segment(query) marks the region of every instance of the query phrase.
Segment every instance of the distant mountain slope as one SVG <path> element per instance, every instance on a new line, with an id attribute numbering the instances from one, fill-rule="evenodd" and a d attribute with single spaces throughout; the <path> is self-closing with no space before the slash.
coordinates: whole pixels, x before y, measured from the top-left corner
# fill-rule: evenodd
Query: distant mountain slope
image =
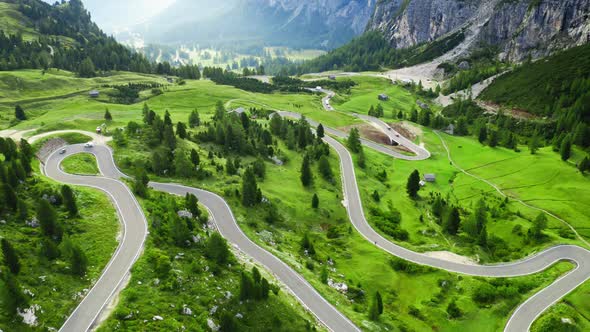
<path id="1" fill-rule="evenodd" d="M 477 27 L 474 31 L 474 44 L 483 43 L 499 47 L 500 57 L 514 61 L 519 61 L 530 55 L 534 58 L 545 56 L 554 51 L 590 42 L 590 0 L 490 0 L 486 1 L 476 0 L 392 0 L 378 2 L 373 16 L 368 25 L 368 30 L 380 31 L 393 47 L 404 48 L 427 42 L 431 42 L 460 28 Z"/>
<path id="2" fill-rule="evenodd" d="M 259 42 L 267 45 L 312 48 L 332 48 L 343 44 L 363 32 L 376 4 L 374 0 L 235 0 L 222 1 L 201 0 L 178 0 L 166 10 L 135 30 L 148 42 L 173 44 L 202 43 L 226 44 Z"/>
<path id="3" fill-rule="evenodd" d="M 512 62 L 519 62 L 529 57 L 535 59 L 549 55 L 557 51 L 584 44 L 590 41 L 590 0 L 486 0 L 390 0 L 376 2 L 374 13 L 368 23 L 366 32 L 348 44 L 306 64 L 290 72 L 309 72 L 336 69 L 358 71 L 411 66 L 421 62 L 427 62 L 445 54 L 434 63 L 433 75 L 443 77 L 436 67 L 443 62 L 449 63 L 468 59 L 474 50 L 485 50 L 490 58 L 497 56 L 501 60 Z"/>
<path id="4" fill-rule="evenodd" d="M 498 78 L 480 95 L 481 99 L 527 111 L 539 116 L 552 116 L 564 110 L 572 109 L 570 116 L 563 119 L 572 122 L 582 121 L 590 124 L 590 44 L 561 52 L 545 59 L 530 63 L 526 63 L 512 71 Z"/>
<path id="5" fill-rule="evenodd" d="M 54 67 L 78 72 L 84 76 L 93 76 L 95 71 L 122 70 L 141 72 L 150 72 L 151 64 L 142 56 L 130 50 L 102 32 L 93 21 L 80 0 L 71 0 L 62 4 L 49 5 L 39 0 L 6 0 L 0 3 L 0 70 L 11 70 L 25 68 L 43 68 Z"/>

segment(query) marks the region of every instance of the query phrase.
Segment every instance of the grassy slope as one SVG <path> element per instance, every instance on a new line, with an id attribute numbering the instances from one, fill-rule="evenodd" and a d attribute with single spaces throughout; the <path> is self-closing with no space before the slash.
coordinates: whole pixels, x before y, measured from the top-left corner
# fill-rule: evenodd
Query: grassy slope
<path id="1" fill-rule="evenodd" d="M 7 126 L 14 116 L 14 103 L 20 102 L 32 119 L 16 126 L 16 128 L 27 128 L 47 125 L 45 131 L 54 129 L 77 128 L 92 130 L 103 123 L 104 108 L 108 107 L 114 117 L 113 126 L 121 126 L 132 120 L 137 121 L 141 119 L 141 103 L 133 105 L 118 105 L 89 99 L 86 93 L 90 88 L 110 81 L 121 84 L 130 81 L 155 81 L 158 77 L 122 73 L 109 78 L 85 80 L 67 78 L 56 87 L 51 83 L 47 84 L 39 71 L 21 71 L 6 73 L 11 81 L 20 79 L 22 87 L 19 94 L 14 95 L 7 86 L 0 86 L 0 92 L 13 100 L 8 104 L 0 104 L 0 125 Z M 317 119 L 332 126 L 339 126 L 355 123 L 355 119 L 342 117 L 335 113 L 321 113 L 321 99 L 320 95 L 302 94 L 256 94 L 225 86 L 219 86 L 209 81 L 189 81 L 183 86 L 172 86 L 165 90 L 166 93 L 148 100 L 150 107 L 162 113 L 168 108 L 171 112 L 173 121 L 187 121 L 189 113 L 195 108 L 208 113 L 217 101 L 230 102 L 231 107 L 245 106 L 252 107 L 262 107 L 293 110 L 309 115 L 315 113 Z M 51 98 L 52 94 L 58 96 L 78 91 L 78 86 L 84 86 L 83 93 L 65 98 Z M 29 100 L 38 97 L 37 89 L 44 90 L 43 95 L 48 100 L 36 101 Z M 2 73 L 0 73 L 0 82 L 2 82 Z"/>
<path id="2" fill-rule="evenodd" d="M 213 275 L 209 269 L 215 265 L 203 256 L 203 245 L 194 245 L 189 248 L 180 248 L 170 245 L 156 242 L 149 236 L 146 246 L 145 254 L 141 256 L 133 268 L 129 284 L 123 291 L 117 307 L 98 331 L 136 331 L 140 330 L 161 331 L 184 330 L 193 331 L 208 330 L 206 319 L 213 316 L 212 311 L 214 307 L 218 307 L 218 311 L 225 310 L 237 311 L 244 316 L 239 320 L 244 331 L 306 331 L 307 323 L 316 320 L 283 289 L 277 295 L 271 294 L 267 300 L 249 304 L 237 304 L 235 299 L 240 293 L 239 279 L 242 267 L 249 271 L 253 265 L 243 259 L 238 264 L 220 268 L 220 273 Z M 171 258 L 172 276 L 166 281 L 155 283 L 158 278 L 149 256 L 154 250 L 162 250 L 161 252 Z M 171 195 L 152 192 L 150 199 L 139 199 L 147 216 L 154 205 L 153 200 L 162 200 L 171 199 Z M 180 315 L 181 310 L 185 306 L 192 310 L 193 315 Z M 263 269 L 261 273 L 272 283 L 276 282 Z M 151 319 L 156 315 L 164 317 L 163 322 Z M 204 240 L 206 236 L 205 231 L 201 230 L 198 235 Z M 179 206 L 183 204 L 183 198 L 176 198 Z M 232 293 L 229 300 L 226 292 Z M 219 324 L 219 319 L 214 319 L 215 324 Z"/>
<path id="3" fill-rule="evenodd" d="M 21 256 L 22 271 L 18 278 L 22 288 L 31 291 L 35 296 L 30 300 L 30 305 L 39 304 L 42 310 L 37 313 L 39 327 L 31 328 L 23 324 L 8 320 L 0 313 L 0 329 L 7 331 L 41 331 L 51 327 L 58 329 L 81 299 L 79 293 L 90 287 L 92 281 L 97 279 L 100 273 L 109 260 L 117 245 L 116 237 L 119 227 L 117 216 L 112 204 L 104 194 L 95 190 L 83 188 L 76 188 L 78 205 L 82 218 L 76 220 L 75 233 L 71 238 L 75 243 L 79 243 L 89 259 L 87 276 L 82 279 L 68 274 L 66 269 L 67 263 L 60 261 L 49 263 L 39 257 L 40 246 L 38 239 L 40 230 L 20 225 L 9 224 L 0 228 L 0 236 L 10 238 Z"/>
<path id="4" fill-rule="evenodd" d="M 40 35 L 29 18 L 18 11 L 18 5 L 4 2 L 0 2 L 0 29 L 9 34 L 22 34 L 24 40 L 31 41 L 38 39 Z M 57 38 L 62 42 L 68 44 L 73 44 L 74 40 L 68 37 L 60 36 L 50 36 Z"/>
<path id="5" fill-rule="evenodd" d="M 384 112 L 384 119 L 389 120 L 397 119 L 397 115 L 400 110 L 408 116 L 413 108 L 418 108 L 416 103 L 417 99 L 424 101 L 424 98 L 417 97 L 404 88 L 398 85 L 393 85 L 390 80 L 384 78 L 356 76 L 349 77 L 359 85 L 352 88 L 349 96 L 338 96 L 333 99 L 333 105 L 337 110 L 347 112 L 362 114 L 368 114 L 370 106 L 382 105 Z M 387 101 L 382 101 L 378 100 L 378 95 L 382 93 L 387 95 L 391 98 Z"/>
<path id="6" fill-rule="evenodd" d="M 428 216 L 422 204 L 417 204 L 408 198 L 405 192 L 405 187 L 408 176 L 414 169 L 418 169 L 421 174 L 434 173 L 438 176 L 436 183 L 427 185 L 419 194 L 423 197 L 428 197 L 431 191 L 449 195 L 460 202 L 462 206 L 469 207 L 481 198 L 486 198 L 489 204 L 498 204 L 503 198 L 490 186 L 460 172 L 449 164 L 446 152 L 439 138 L 425 128 L 425 134 L 423 138 L 427 148 L 432 152 L 432 157 L 428 160 L 413 162 L 392 159 L 376 152 L 368 150 L 364 151 L 373 164 L 365 171 L 357 169 L 357 177 L 366 209 L 370 204 L 375 204 L 370 196 L 375 189 L 380 193 L 382 207 L 389 199 L 402 213 L 402 227 L 410 232 L 410 244 L 416 249 L 427 251 L 443 249 L 469 255 L 484 254 L 473 250 L 470 246 L 463 246 L 460 238 L 452 239 L 440 235 L 440 229 Z M 583 235 L 588 239 L 588 228 L 584 221 L 589 218 L 590 212 L 583 194 L 588 191 L 588 177 L 584 177 L 571 165 L 562 162 L 557 155 L 548 148 L 543 149 L 533 157 L 525 151 L 518 153 L 507 149 L 483 147 L 476 141 L 470 138 L 452 137 L 444 134 L 445 140 L 449 146 L 452 157 L 457 164 L 470 172 L 494 183 L 510 195 L 553 212 L 572 224 Z M 513 234 L 511 229 L 517 224 L 522 225 L 525 230 L 531 226 L 530 222 L 539 212 L 526 207 L 512 200 L 506 207 L 511 211 L 520 211 L 522 217 L 512 216 L 508 219 L 498 217 L 488 224 L 488 232 L 504 239 L 512 246 L 520 249 L 512 253 L 513 258 L 518 258 L 554 243 L 573 243 L 580 244 L 579 241 L 560 238 L 557 234 L 559 230 L 566 227 L 555 219 L 549 218 L 549 241 L 539 245 L 526 244 L 524 237 Z M 389 177 L 387 183 L 382 183 L 374 176 L 383 169 L 387 169 Z M 425 215 L 425 222 L 418 221 L 421 215 Z"/>
<path id="7" fill-rule="evenodd" d="M 22 34 L 25 40 L 30 40 L 35 38 L 39 35 L 34 29 L 30 27 L 31 23 L 28 18 L 21 14 L 18 10 L 15 4 L 0 2 L 0 27 L 5 33 L 9 33 L 14 34 L 18 33 Z"/>
<path id="8" fill-rule="evenodd" d="M 304 112 L 312 117 L 336 126 L 351 121 L 341 115 L 328 115 L 321 111 L 319 97 L 290 95 L 261 95 L 249 93 L 228 87 L 216 86 L 206 81 L 193 82 L 189 81 L 186 86 L 170 88 L 165 94 L 149 101 L 151 107 L 162 112 L 166 108 L 170 109 L 174 121 L 185 121 L 190 110 L 197 106 L 203 115 L 210 114 L 216 101 L 220 100 L 224 102 L 234 99 L 240 99 L 233 102 L 240 105 L 255 106 L 252 100 L 279 108 L 285 108 Z M 420 290 L 419 298 L 415 293 L 408 298 L 399 299 L 403 303 L 417 303 L 436 292 L 436 288 L 425 290 L 422 284 L 427 284 L 436 278 L 416 278 L 411 276 L 393 285 L 383 280 L 391 280 L 393 272 L 386 270 L 388 256 L 374 249 L 357 235 L 353 234 L 350 240 L 331 243 L 324 240 L 320 241 L 329 254 L 339 261 L 337 268 L 346 276 L 350 275 L 357 276 L 363 285 L 374 285 L 393 292 L 402 284 L 404 288 Z M 52 112 L 43 112 L 41 116 L 18 126 L 43 125 L 46 130 L 53 128 L 74 127 L 91 130 L 101 122 L 105 104 L 79 97 L 72 97 L 64 100 L 35 103 L 30 104 L 29 108 L 34 110 L 43 108 Z M 295 228 L 312 226 L 317 230 L 321 229 L 321 223 L 334 221 L 345 213 L 340 206 L 336 207 L 329 197 L 336 199 L 336 193 L 332 191 L 320 192 L 321 202 L 328 201 L 330 216 L 314 216 L 307 207 L 310 198 L 309 193 L 294 189 L 288 194 L 299 193 L 300 197 L 296 199 L 287 195 L 274 197 L 284 203 L 279 210 L 295 224 Z M 424 138 L 427 145 L 435 154 L 432 160 L 423 162 L 424 171 L 433 171 L 439 174 L 441 184 L 452 177 L 456 177 L 455 181 L 466 181 L 470 179 L 462 180 L 463 175 L 454 175 L 455 171 L 450 170 L 439 142 L 430 134 Z M 301 265 L 305 260 L 294 258 L 290 254 L 298 245 L 300 236 L 284 229 L 271 229 L 276 236 L 281 238 L 282 258 L 291 263 Z M 124 125 L 128 120 L 140 121 L 141 105 L 107 105 L 115 117 L 115 125 Z M 404 183 L 410 171 L 420 164 L 406 165 L 398 170 L 399 165 L 405 162 L 379 159 L 379 155 L 368 153 L 369 159 L 377 168 L 379 164 L 396 166 L 394 172 L 399 173 L 400 185 Z M 462 195 L 467 196 L 490 188 L 474 184 L 461 186 Z M 416 223 L 419 212 L 409 212 L 409 217 L 404 217 L 404 226 L 421 227 Z M 257 239 L 255 228 L 247 225 L 248 214 L 242 213 L 242 225 L 253 238 Z M 323 291 L 329 293 L 328 297 L 341 302 L 344 297 L 329 289 Z M 275 185 L 262 184 L 263 190 L 271 195 Z M 131 146 L 126 153 L 141 157 L 141 152 Z M 412 325 L 425 326 L 406 315 L 400 319 L 410 321 Z M 211 181 L 203 183 L 194 183 L 199 186 L 213 188 L 216 182 Z M 394 312 L 406 312 L 398 305 L 391 305 L 390 310 Z M 295 98 L 302 109 L 295 109 L 292 104 Z M 365 257 L 379 257 L 379 264 L 372 265 L 375 261 Z M 352 308 L 341 305 L 341 309 L 352 313 Z M 235 187 L 238 183 L 238 179 L 229 180 Z M 316 271 L 314 284 L 319 284 Z M 526 225 L 524 219 L 516 222 Z M 352 314 L 358 317 L 364 317 L 364 314 Z M 126 156 L 118 152 L 117 158 Z M 283 176 L 285 171 L 281 170 L 278 176 Z M 338 163 L 332 159 L 333 168 Z M 298 173 L 294 169 L 290 177 Z M 406 281 L 417 282 L 414 286 Z M 360 102 L 357 106 L 362 111 L 362 106 Z M 306 271 L 306 275 L 311 276 L 311 272 Z M 496 153 L 489 152 L 492 158 Z M 299 223 L 307 218 L 307 222 Z M 480 149 L 474 146 L 470 149 Z M 337 257 L 333 252 L 339 252 Z M 503 325 L 498 323 L 498 329 Z M 362 182 L 361 175 L 358 182 Z M 551 224 L 555 228 L 553 220 Z"/>
<path id="9" fill-rule="evenodd" d="M 416 330 L 423 330 L 434 326 L 444 332 L 464 328 L 477 331 L 497 331 L 504 325 L 510 311 L 519 302 L 502 300 L 488 307 L 480 309 L 471 299 L 472 292 L 487 280 L 477 278 L 461 277 L 442 271 L 411 274 L 396 271 L 389 266 L 391 256 L 376 248 L 349 227 L 345 210 L 340 203 L 341 198 L 339 181 L 332 185 L 316 175 L 313 188 L 304 189 L 299 182 L 299 167 L 302 157 L 297 153 L 286 151 L 290 161 L 283 167 L 267 164 L 267 179 L 260 184 L 263 194 L 278 206 L 285 221 L 270 226 L 263 221 L 264 212 L 257 209 L 244 209 L 237 198 L 232 194 L 240 185 L 239 177 L 217 173 L 215 178 L 203 181 L 189 180 L 176 180 L 189 185 L 203 187 L 221 194 L 227 198 L 238 221 L 248 236 L 277 255 L 306 277 L 323 295 L 360 326 L 368 330 L 393 329 L 401 324 Z M 319 278 L 321 266 L 315 261 L 313 271 L 305 266 L 308 259 L 300 252 L 299 246 L 302 234 L 311 231 L 320 262 L 330 257 L 335 263 L 335 270 L 330 273 L 330 277 L 339 282 L 344 282 L 351 286 L 361 285 L 366 294 L 372 294 L 378 289 L 385 297 L 385 313 L 378 324 L 368 321 L 365 312 L 368 300 L 356 304 L 349 301 L 347 297 L 321 283 Z M 531 282 L 537 285 L 548 283 L 569 267 L 567 263 L 550 272 L 532 277 L 520 278 L 514 282 Z M 465 313 L 465 318 L 447 323 L 445 308 L 451 299 L 457 299 Z M 141 142 L 132 142 L 127 148 L 115 150 L 117 161 L 141 157 Z M 341 234 L 339 239 L 326 239 L 326 229 L 339 226 Z M 411 305 L 418 307 L 426 318 L 422 320 L 406 314 Z M 314 191 L 320 196 L 320 209 L 315 211 L 309 207 Z M 333 154 L 330 158 L 335 176 L 339 178 L 337 157 Z M 201 160 L 206 161 L 206 154 L 201 150 Z M 225 163 L 220 159 L 216 159 L 217 163 Z M 191 143 L 183 142 L 190 146 L 196 147 Z M 446 286 L 440 286 L 444 279 Z"/>
<path id="10" fill-rule="evenodd" d="M 86 175 L 95 175 L 99 174 L 98 166 L 95 157 L 91 154 L 84 153 L 73 155 L 68 157 L 63 160 L 61 166 L 64 172 L 71 174 Z"/>

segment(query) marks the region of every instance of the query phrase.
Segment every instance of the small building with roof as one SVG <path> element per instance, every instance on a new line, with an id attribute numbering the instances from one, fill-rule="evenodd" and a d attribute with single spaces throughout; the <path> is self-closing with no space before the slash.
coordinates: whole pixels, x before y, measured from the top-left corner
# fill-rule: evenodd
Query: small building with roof
<path id="1" fill-rule="evenodd" d="M 100 92 L 97 90 L 93 90 L 89 92 L 89 96 L 92 98 L 98 98 L 100 96 Z"/>
<path id="2" fill-rule="evenodd" d="M 424 176 L 424 180 L 427 182 L 435 182 L 436 180 L 436 175 L 434 174 L 425 174 Z"/>

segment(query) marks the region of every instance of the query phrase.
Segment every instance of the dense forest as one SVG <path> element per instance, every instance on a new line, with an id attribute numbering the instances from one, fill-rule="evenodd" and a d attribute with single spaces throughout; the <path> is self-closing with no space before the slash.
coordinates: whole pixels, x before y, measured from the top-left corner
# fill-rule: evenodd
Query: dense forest
<path id="1" fill-rule="evenodd" d="M 93 76 L 95 71 L 118 70 L 125 70 L 139 72 L 151 72 L 151 64 L 142 56 L 131 51 L 119 43 L 113 38 L 106 35 L 91 21 L 91 17 L 80 0 L 76 0 L 49 5 L 37 0 L 11 0 L 7 2 L 14 3 L 22 15 L 29 19 L 34 29 L 40 33 L 38 40 L 26 41 L 21 35 L 9 34 L 0 30 L 0 70 L 10 70 L 26 68 L 44 68 L 53 67 L 78 72 L 82 76 Z"/>
<path id="2" fill-rule="evenodd" d="M 20 34 L 9 33 L 0 29 L 0 71 L 23 69 L 46 69 L 51 67 L 76 72 L 82 77 L 92 77 L 102 72 L 116 70 L 179 76 L 188 79 L 200 79 L 200 73 L 197 66 L 186 66 L 172 67 L 169 63 L 153 64 L 142 55 L 127 48 L 102 32 L 96 24 L 92 22 L 90 14 L 84 7 L 80 0 L 63 1 L 50 5 L 38 0 L 8 0 L 30 23 L 39 36 L 32 40 L 26 39 Z"/>
<path id="3" fill-rule="evenodd" d="M 580 121 L 590 125 L 590 45 L 584 45 L 557 54 L 548 58 L 534 62 L 526 62 L 511 72 L 500 77 L 482 93 L 481 99 L 520 109 L 541 117 L 548 117 L 557 121 L 557 131 L 572 131 Z"/>
<path id="4" fill-rule="evenodd" d="M 464 33 L 460 31 L 431 43 L 418 45 L 410 48 L 401 49 L 393 48 L 380 32 L 372 31 L 354 39 L 349 43 L 315 59 L 299 64 L 293 64 L 285 67 L 285 71 L 290 75 L 335 70 L 354 71 L 352 72 L 375 70 L 379 70 L 384 67 L 391 68 L 397 68 L 414 65 L 431 60 L 449 51 L 463 41 L 465 37 Z M 277 64 L 271 63 L 265 63 L 266 68 L 273 69 Z"/>

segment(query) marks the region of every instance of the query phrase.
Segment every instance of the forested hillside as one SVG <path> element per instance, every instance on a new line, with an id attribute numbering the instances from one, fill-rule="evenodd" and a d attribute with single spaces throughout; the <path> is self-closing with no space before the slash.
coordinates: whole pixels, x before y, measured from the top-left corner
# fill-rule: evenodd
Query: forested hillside
<path id="1" fill-rule="evenodd" d="M 356 71 L 361 71 L 378 70 L 384 67 L 389 68 L 398 68 L 413 65 L 432 60 L 437 57 L 442 55 L 451 50 L 465 39 L 464 32 L 460 31 L 438 40 L 431 43 L 421 44 L 410 48 L 398 49 L 391 47 L 387 40 L 383 37 L 382 33 L 375 31 L 370 31 L 353 40 L 348 44 L 337 49 L 331 51 L 327 54 L 297 66 L 292 66 L 290 70 L 293 73 L 300 73 L 319 72 L 333 70 Z"/>
<path id="2" fill-rule="evenodd" d="M 568 50 L 545 59 L 530 63 L 526 63 L 518 67 L 513 71 L 500 77 L 482 93 L 481 98 L 486 100 L 524 110 L 542 117 L 546 116 L 555 118 L 558 122 L 557 129 L 570 129 L 580 122 L 590 123 L 590 45 L 585 45 Z"/>
<path id="3" fill-rule="evenodd" d="M 139 72 L 148 72 L 152 69 L 150 63 L 142 56 L 131 51 L 119 43 L 113 38 L 106 35 L 91 21 L 91 17 L 80 0 L 74 0 L 60 4 L 49 5 L 38 0 L 8 0 L 3 6 L 5 15 L 0 22 L 0 70 L 11 70 L 29 68 L 46 68 L 53 67 L 78 72 L 82 77 L 94 76 L 96 71 L 119 70 L 125 70 Z"/>

